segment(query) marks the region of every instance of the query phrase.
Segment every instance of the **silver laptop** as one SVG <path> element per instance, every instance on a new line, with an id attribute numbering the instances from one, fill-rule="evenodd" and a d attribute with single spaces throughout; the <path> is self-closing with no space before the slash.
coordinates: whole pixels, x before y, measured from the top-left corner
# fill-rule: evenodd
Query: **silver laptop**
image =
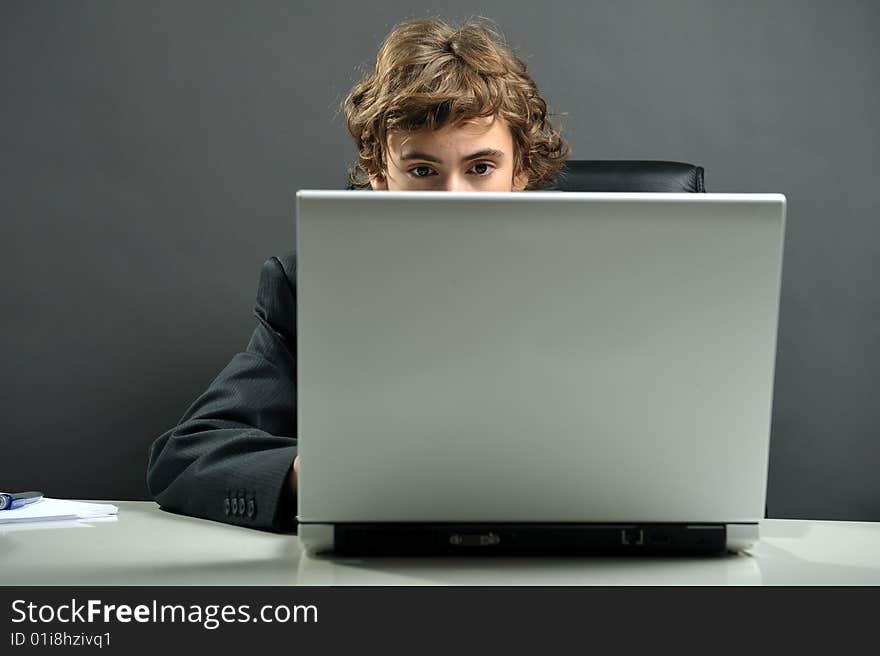
<path id="1" fill-rule="evenodd" d="M 349 554 L 507 553 L 617 553 L 716 552 L 748 548 L 758 537 L 758 522 L 764 515 L 786 197 L 778 194 L 504 193 L 301 191 L 297 195 L 297 246 L 298 428 L 301 462 L 298 503 L 299 536 L 308 552 L 334 551 Z"/>

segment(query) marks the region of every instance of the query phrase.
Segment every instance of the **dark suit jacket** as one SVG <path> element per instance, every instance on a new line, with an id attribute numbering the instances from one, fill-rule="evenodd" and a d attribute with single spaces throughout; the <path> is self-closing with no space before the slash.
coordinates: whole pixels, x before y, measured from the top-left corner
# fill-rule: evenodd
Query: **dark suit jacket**
<path id="1" fill-rule="evenodd" d="M 295 526 L 296 503 L 287 486 L 289 472 L 297 452 L 296 415 L 295 254 L 273 257 L 263 264 L 254 312 L 258 323 L 244 352 L 238 353 L 188 409 L 177 425 L 156 439 L 150 450 L 147 480 L 152 497 L 166 510 L 239 525 L 276 531 L 292 530 Z"/>

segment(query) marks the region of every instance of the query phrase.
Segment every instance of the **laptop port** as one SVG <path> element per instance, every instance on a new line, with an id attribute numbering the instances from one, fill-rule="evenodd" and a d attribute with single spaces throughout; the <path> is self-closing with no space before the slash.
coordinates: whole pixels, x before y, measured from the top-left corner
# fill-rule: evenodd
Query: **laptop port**
<path id="1" fill-rule="evenodd" d="M 642 529 L 638 528 L 626 528 L 621 530 L 621 544 L 625 546 L 644 546 L 644 533 Z"/>
<path id="2" fill-rule="evenodd" d="M 494 533 L 490 532 L 483 534 L 454 534 L 450 536 L 449 543 L 456 546 L 474 547 L 493 546 L 498 545 L 501 541 L 499 536 Z"/>

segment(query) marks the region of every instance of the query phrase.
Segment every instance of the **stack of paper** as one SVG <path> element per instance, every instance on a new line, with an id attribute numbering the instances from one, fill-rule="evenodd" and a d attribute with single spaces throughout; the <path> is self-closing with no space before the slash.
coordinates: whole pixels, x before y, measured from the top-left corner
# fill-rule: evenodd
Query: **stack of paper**
<path id="1" fill-rule="evenodd" d="M 117 514 L 118 510 L 116 505 L 73 501 L 59 499 L 45 498 L 40 501 L 29 504 L 20 508 L 0 511 L 0 524 L 52 520 L 89 519 Z"/>

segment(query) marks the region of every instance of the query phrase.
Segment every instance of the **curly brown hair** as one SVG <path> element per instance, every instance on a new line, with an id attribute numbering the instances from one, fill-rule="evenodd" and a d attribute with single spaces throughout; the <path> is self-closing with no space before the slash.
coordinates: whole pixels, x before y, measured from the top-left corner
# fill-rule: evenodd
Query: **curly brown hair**
<path id="1" fill-rule="evenodd" d="M 389 132 L 437 129 L 481 117 L 498 116 L 505 120 L 512 132 L 514 147 L 514 171 L 528 173 L 528 189 L 544 188 L 554 184 L 570 148 L 559 131 L 550 124 L 547 105 L 527 71 L 525 63 L 515 55 L 497 31 L 471 19 L 457 28 L 437 18 L 408 21 L 397 25 L 385 39 L 378 52 L 374 69 L 354 86 L 342 103 L 347 127 L 357 146 L 357 163 L 347 173 L 354 188 L 369 188 L 370 178 L 386 171 L 387 139 Z"/>

